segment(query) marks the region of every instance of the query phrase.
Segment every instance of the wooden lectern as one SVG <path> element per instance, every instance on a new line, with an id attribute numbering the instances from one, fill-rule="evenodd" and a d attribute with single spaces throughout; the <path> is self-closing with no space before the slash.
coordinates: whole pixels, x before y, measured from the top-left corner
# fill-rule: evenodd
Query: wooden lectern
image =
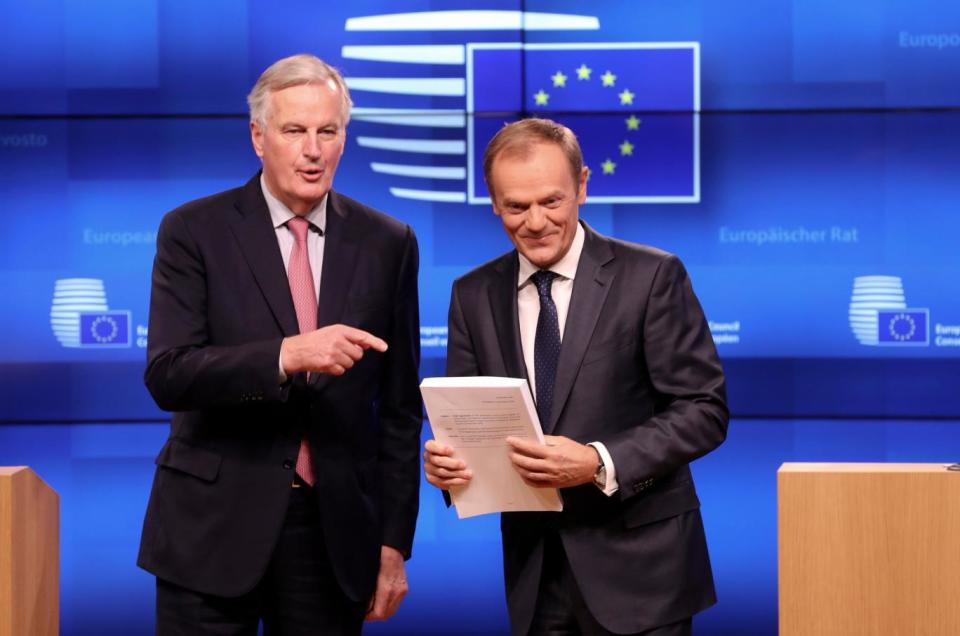
<path id="1" fill-rule="evenodd" d="M 960 634 L 960 472 L 947 470 L 945 464 L 864 464 L 784 463 L 778 471 L 779 636 L 935 636 Z"/>
<path id="2" fill-rule="evenodd" d="M 57 494 L 28 467 L 0 467 L 0 636 L 56 636 L 59 632 L 59 499 Z"/>

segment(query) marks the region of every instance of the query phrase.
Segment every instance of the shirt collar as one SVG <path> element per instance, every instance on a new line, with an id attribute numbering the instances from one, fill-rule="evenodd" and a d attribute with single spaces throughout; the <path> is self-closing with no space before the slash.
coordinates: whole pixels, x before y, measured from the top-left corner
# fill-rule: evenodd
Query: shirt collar
<path id="1" fill-rule="evenodd" d="M 262 191 L 267 204 L 273 225 L 275 229 L 284 225 L 292 218 L 296 215 L 286 206 L 270 192 L 264 177 L 261 173 L 260 182 Z M 329 192 L 318 203 L 304 218 L 312 225 L 320 230 L 321 235 L 325 230 L 326 211 Z"/>
<path id="2" fill-rule="evenodd" d="M 585 231 L 578 221 L 574 239 L 566 254 L 558 261 L 547 269 L 567 279 L 574 280 L 585 241 Z M 530 262 L 523 254 L 518 252 L 519 260 L 518 289 L 527 284 L 532 274 L 540 270 L 537 266 Z"/>

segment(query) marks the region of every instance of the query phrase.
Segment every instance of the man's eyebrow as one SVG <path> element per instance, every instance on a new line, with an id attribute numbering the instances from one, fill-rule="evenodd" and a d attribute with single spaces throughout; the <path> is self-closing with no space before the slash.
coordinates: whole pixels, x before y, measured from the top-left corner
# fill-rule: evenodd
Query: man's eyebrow
<path id="1" fill-rule="evenodd" d="M 306 128 L 312 128 L 309 126 L 296 119 L 291 119 L 289 120 L 283 121 L 278 124 L 281 128 L 293 127 Z M 321 130 L 333 128 L 338 130 L 342 128 L 342 125 L 336 121 L 330 121 L 326 122 L 322 122 L 314 127 Z"/>

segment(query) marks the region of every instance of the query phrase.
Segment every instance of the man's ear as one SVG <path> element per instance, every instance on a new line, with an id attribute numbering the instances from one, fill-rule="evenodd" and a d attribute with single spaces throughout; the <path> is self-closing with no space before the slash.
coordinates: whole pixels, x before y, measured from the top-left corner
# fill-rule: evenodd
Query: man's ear
<path id="1" fill-rule="evenodd" d="M 251 141 L 256 154 L 262 159 L 263 155 L 263 136 L 264 132 L 259 123 L 255 121 L 250 121 Z"/>
<path id="2" fill-rule="evenodd" d="M 589 167 L 584 166 L 581 171 L 578 185 L 577 204 L 583 204 L 587 196 L 587 183 L 589 176 Z"/>

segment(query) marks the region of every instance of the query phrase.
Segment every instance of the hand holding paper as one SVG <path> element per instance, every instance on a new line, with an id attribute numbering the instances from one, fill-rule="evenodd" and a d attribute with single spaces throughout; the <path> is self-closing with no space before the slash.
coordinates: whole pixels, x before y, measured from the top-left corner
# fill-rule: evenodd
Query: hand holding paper
<path id="1" fill-rule="evenodd" d="M 536 487 L 568 488 L 592 482 L 599 458 L 597 451 L 591 447 L 562 436 L 544 436 L 545 444 L 538 444 L 527 440 L 509 437 L 505 440 L 512 447 L 511 460 L 525 482 L 529 485 Z"/>
<path id="2" fill-rule="evenodd" d="M 425 445 L 424 460 L 424 469 L 428 483 L 443 490 L 448 490 L 452 487 L 466 485 L 472 477 L 472 473 L 463 461 L 454 456 L 455 451 L 452 447 L 442 444 L 435 440 L 428 440 Z"/>

